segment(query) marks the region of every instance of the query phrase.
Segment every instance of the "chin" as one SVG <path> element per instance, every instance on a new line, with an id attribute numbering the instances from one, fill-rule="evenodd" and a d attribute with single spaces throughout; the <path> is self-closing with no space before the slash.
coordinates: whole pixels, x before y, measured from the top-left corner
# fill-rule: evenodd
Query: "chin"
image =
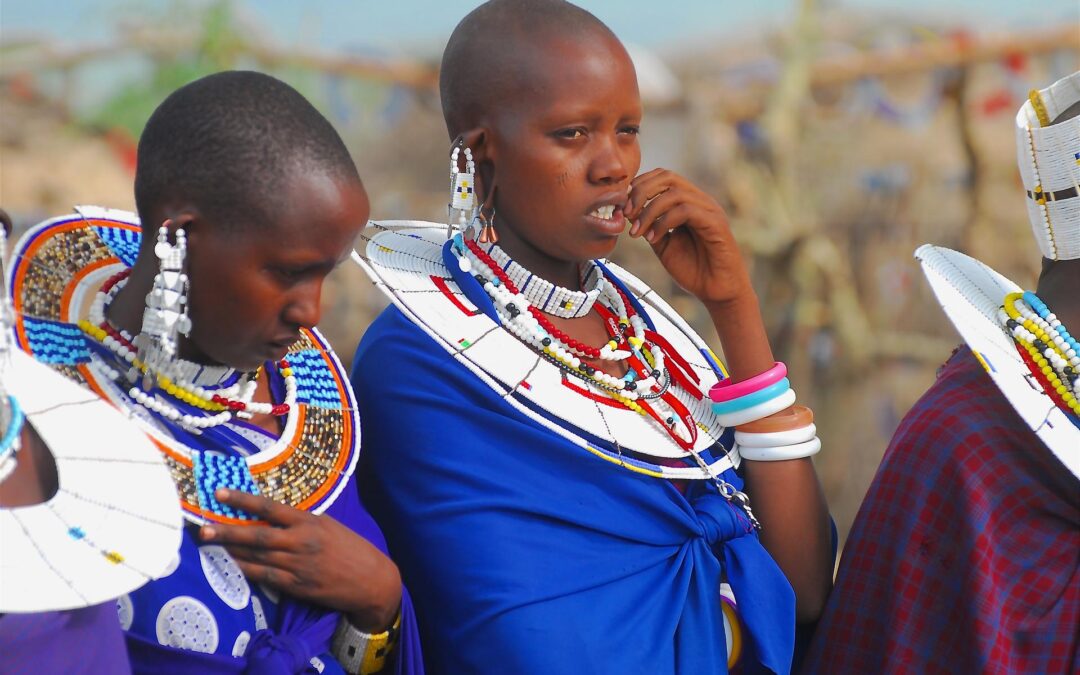
<path id="1" fill-rule="evenodd" d="M 271 354 L 266 346 L 259 348 L 253 348 L 241 354 L 233 354 L 221 359 L 220 363 L 238 371 L 247 372 L 255 371 L 267 361 L 280 359 L 282 357 Z"/>
<path id="2" fill-rule="evenodd" d="M 605 237 L 584 242 L 578 250 L 580 258 L 591 260 L 599 258 L 608 258 L 612 253 L 616 247 L 619 238 L 616 235 L 611 237 Z"/>

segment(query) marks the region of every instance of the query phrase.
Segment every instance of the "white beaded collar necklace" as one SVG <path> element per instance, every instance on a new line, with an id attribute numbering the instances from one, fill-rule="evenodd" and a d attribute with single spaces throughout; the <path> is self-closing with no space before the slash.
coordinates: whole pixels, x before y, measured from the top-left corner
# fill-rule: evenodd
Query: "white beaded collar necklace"
<path id="1" fill-rule="evenodd" d="M 563 318 L 576 318 L 587 315 L 591 311 L 603 288 L 603 276 L 598 265 L 591 260 L 581 272 L 581 287 L 589 289 L 584 291 L 575 291 L 554 284 L 535 275 L 515 261 L 495 243 L 488 245 L 487 252 L 502 268 L 530 304 L 544 313 Z"/>

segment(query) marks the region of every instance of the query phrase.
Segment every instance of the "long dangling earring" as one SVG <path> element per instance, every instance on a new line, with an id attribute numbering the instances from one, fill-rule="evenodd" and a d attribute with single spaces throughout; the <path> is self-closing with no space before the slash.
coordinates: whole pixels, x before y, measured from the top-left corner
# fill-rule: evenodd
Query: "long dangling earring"
<path id="1" fill-rule="evenodd" d="M 475 185 L 475 178 L 476 172 L 471 149 L 465 145 L 464 141 L 460 136 L 454 143 L 450 157 L 450 176 L 451 196 L 448 206 L 447 238 L 453 236 L 454 229 L 463 230 L 475 219 L 477 211 Z M 459 161 L 464 154 L 465 169 L 461 170 Z"/>
<path id="2" fill-rule="evenodd" d="M 158 230 L 154 252 L 159 261 L 159 273 L 155 276 L 152 290 L 147 295 L 138 347 L 140 359 L 148 366 L 142 387 L 147 390 L 153 383 L 150 377 L 151 371 L 171 378 L 178 356 L 178 334 L 189 335 L 191 328 L 191 321 L 188 315 L 188 277 L 184 271 L 186 255 L 186 234 L 182 226 L 175 230 L 175 244 L 169 243 L 169 227 L 172 221 L 166 220 Z"/>

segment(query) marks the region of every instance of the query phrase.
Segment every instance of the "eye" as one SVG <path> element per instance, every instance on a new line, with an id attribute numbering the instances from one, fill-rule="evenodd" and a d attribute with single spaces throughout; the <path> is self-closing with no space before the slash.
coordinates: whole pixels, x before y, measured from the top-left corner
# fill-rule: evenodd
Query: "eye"
<path id="1" fill-rule="evenodd" d="M 586 133 L 585 129 L 578 127 L 572 128 L 562 129 L 554 133 L 559 138 L 570 140 L 575 140 L 584 137 Z"/>
<path id="2" fill-rule="evenodd" d="M 310 271 L 310 267 L 287 267 L 275 266 L 270 269 L 276 277 L 284 281 L 290 283 L 294 283 L 304 277 Z"/>
<path id="3" fill-rule="evenodd" d="M 626 125 L 619 128 L 619 134 L 633 135 L 635 136 L 640 134 L 640 125 Z"/>

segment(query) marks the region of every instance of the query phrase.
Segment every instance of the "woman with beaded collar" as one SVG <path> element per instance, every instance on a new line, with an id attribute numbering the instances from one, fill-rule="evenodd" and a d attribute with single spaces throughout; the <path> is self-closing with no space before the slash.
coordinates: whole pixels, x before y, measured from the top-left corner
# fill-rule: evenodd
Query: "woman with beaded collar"
<path id="1" fill-rule="evenodd" d="M 837 575 L 836 585 L 808 658 L 806 672 L 1080 673 L 1080 318 L 1080 71 L 1032 93 L 1016 115 L 1017 156 L 1030 222 L 1043 261 L 1035 292 L 1025 290 L 979 261 L 953 250 L 925 244 L 915 252 L 939 301 L 965 342 L 939 371 L 937 380 L 902 420 L 885 454 L 853 525 Z"/>
<path id="2" fill-rule="evenodd" d="M 451 240 L 441 226 L 412 222 L 382 223 L 359 261 L 395 303 L 368 330 L 357 351 L 352 378 L 370 435 L 365 438 L 364 492 L 416 597 L 428 666 L 441 672 L 571 672 L 721 673 L 741 662 L 746 672 L 787 672 L 791 666 L 796 621 L 813 622 L 829 589 L 833 551 L 827 512 L 809 456 L 819 449 L 808 409 L 797 407 L 782 365 L 773 361 L 752 287 L 720 206 L 682 177 L 661 169 L 638 176 L 641 108 L 633 66 L 620 42 L 593 15 L 562 1 L 494 0 L 471 12 L 456 28 L 444 53 L 440 86 L 452 146 Z M 645 238 L 675 281 L 704 302 L 714 320 L 732 371 L 730 379 L 702 341 L 663 300 L 627 272 L 603 261 L 628 223 L 630 236 Z M 745 449 L 740 458 L 729 429 L 737 425 Z"/>
<path id="3" fill-rule="evenodd" d="M 272 77 L 250 72 L 226 72 L 203 78 L 175 91 L 154 111 L 139 141 L 135 194 L 143 226 L 133 215 L 91 207 L 35 227 L 19 242 L 10 274 L 19 347 L 126 411 L 154 441 L 169 466 L 188 521 L 178 558 L 159 578 L 117 602 L 135 672 L 422 672 L 410 603 L 380 532 L 359 502 L 352 473 L 359 450 L 359 422 L 353 397 L 336 356 L 316 329 L 323 279 L 347 255 L 368 217 L 368 199 L 347 149 L 329 123 L 296 91 Z"/>

